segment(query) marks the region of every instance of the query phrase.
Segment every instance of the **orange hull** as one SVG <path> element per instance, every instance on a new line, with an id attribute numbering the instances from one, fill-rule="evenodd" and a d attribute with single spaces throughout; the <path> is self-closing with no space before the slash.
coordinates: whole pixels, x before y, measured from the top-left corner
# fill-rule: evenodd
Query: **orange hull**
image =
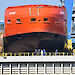
<path id="1" fill-rule="evenodd" d="M 66 39 L 66 26 L 67 28 L 66 24 L 67 24 L 66 18 L 67 14 L 66 16 L 66 11 L 65 7 L 52 6 L 48 5 L 26 5 L 24 6 L 10 7 L 6 9 L 5 14 L 5 31 L 4 38 L 5 36 L 4 43 L 4 48 L 5 52 L 17 52 L 34 51 L 34 50 L 39 48 L 42 49 L 46 49 L 46 51 L 50 51 L 50 50 L 52 51 L 58 49 L 62 49 L 64 48 L 64 44 Z"/>
<path id="2" fill-rule="evenodd" d="M 6 9 L 5 14 L 5 37 L 13 35 L 25 33 L 38 32 L 46 32 L 58 34 L 66 36 L 66 11 L 64 7 L 60 7 L 60 9 L 58 6 L 42 5 L 27 5 L 25 6 L 9 7 Z M 37 19 L 34 21 L 32 20 Z"/>

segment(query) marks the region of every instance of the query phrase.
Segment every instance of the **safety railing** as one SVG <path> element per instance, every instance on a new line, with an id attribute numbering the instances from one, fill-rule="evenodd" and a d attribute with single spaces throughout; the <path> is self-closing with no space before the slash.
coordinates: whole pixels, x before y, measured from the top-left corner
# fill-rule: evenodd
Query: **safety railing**
<path id="1" fill-rule="evenodd" d="M 39 52 L 38 53 L 32 52 L 26 52 L 22 53 L 2 53 L 0 56 L 6 57 L 9 56 L 74 56 L 74 53 L 70 53 L 60 52 L 55 53 L 53 52 L 47 52 L 43 53 Z"/>

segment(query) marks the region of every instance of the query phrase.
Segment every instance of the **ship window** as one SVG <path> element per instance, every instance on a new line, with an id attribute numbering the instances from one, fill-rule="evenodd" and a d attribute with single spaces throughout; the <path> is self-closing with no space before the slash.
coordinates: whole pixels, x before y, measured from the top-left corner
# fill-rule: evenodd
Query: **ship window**
<path id="1" fill-rule="evenodd" d="M 10 20 L 8 20 L 8 23 L 10 23 Z"/>
<path id="2" fill-rule="evenodd" d="M 31 18 L 31 21 L 36 21 L 36 18 Z"/>
<path id="3" fill-rule="evenodd" d="M 16 19 L 17 22 L 21 22 L 20 19 Z"/>
<path id="4" fill-rule="evenodd" d="M 16 19 L 16 24 L 22 24 L 20 19 Z"/>
<path id="5" fill-rule="evenodd" d="M 48 18 L 44 18 L 44 21 L 48 21 Z"/>
<path id="6" fill-rule="evenodd" d="M 38 21 L 41 22 L 41 20 Z"/>

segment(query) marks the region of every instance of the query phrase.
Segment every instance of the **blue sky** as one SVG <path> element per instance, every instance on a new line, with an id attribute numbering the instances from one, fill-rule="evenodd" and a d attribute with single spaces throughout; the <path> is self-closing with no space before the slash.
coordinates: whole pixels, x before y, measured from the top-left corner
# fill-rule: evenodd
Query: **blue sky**
<path id="1" fill-rule="evenodd" d="M 52 4 L 59 5 L 60 4 L 60 0 L 53 0 L 55 1 L 51 0 L 0 0 L 0 21 L 3 20 L 4 20 L 4 16 L 5 10 L 7 7 L 14 6 L 26 5 L 31 4 L 43 4 L 54 5 Z"/>

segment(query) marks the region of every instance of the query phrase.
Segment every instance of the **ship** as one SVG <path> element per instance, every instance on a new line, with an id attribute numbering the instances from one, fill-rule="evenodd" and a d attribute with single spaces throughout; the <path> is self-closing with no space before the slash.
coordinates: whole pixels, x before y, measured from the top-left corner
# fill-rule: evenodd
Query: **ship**
<path id="1" fill-rule="evenodd" d="M 4 52 L 0 55 L 0 75 L 9 75 L 10 74 L 10 75 L 16 75 L 17 74 L 17 75 L 75 75 L 75 49 L 73 49 L 73 53 L 71 53 L 69 52 L 69 53 L 67 52 L 66 54 L 65 52 L 43 52 L 43 50 L 41 49 L 41 53 L 39 52 L 36 54 L 34 52 L 22 52 L 23 53 L 19 52 L 19 53 L 16 53 L 16 50 L 15 50 L 15 53 L 8 53 L 8 52 Z M 41 19 L 40 25 L 43 25 L 42 28 L 43 28 L 43 26 L 45 26 L 45 28 L 44 28 L 44 32 L 41 31 L 41 32 L 39 31 L 38 32 L 33 32 L 30 30 L 30 32 L 26 32 L 26 31 L 22 32 L 23 28 L 22 26 L 25 25 L 24 27 L 26 27 L 26 29 L 29 29 L 25 26 L 28 25 L 31 28 L 32 25 L 34 25 L 32 24 L 32 25 L 31 24 L 24 24 L 25 23 L 25 21 L 22 21 L 22 20 L 28 20 L 26 23 L 28 23 L 28 21 L 29 21 L 29 23 L 30 23 L 31 20 L 30 16 L 25 19 L 23 19 L 21 18 L 22 17 L 17 15 L 18 17 L 20 17 L 20 22 L 21 22 L 20 24 L 19 23 L 18 24 L 15 24 L 17 22 L 13 20 L 16 20 L 16 16 L 15 15 L 16 15 L 16 12 L 14 12 L 13 10 L 9 12 L 12 12 L 12 13 L 10 13 L 12 15 L 14 14 L 14 18 L 12 18 L 12 16 L 11 16 L 11 18 L 10 18 L 10 15 L 9 18 L 7 19 L 8 16 L 6 16 L 7 14 L 5 15 L 6 16 L 6 19 L 4 20 L 9 21 L 9 25 L 7 21 L 7 24 L 5 23 L 5 25 L 6 26 L 5 29 L 7 28 L 8 29 L 7 31 L 7 33 L 4 33 L 4 42 L 7 43 L 8 45 L 6 45 L 8 47 L 8 46 L 11 46 L 11 43 L 13 44 L 13 43 L 15 44 L 15 46 L 17 46 L 17 44 L 14 43 L 15 41 L 19 41 L 18 43 L 21 43 L 22 44 L 19 40 L 22 40 L 22 38 L 26 39 L 26 35 L 28 35 L 29 34 L 29 37 L 27 37 L 28 38 L 30 37 L 32 41 L 32 38 L 31 37 L 32 36 L 32 33 L 34 34 L 34 33 L 43 33 L 46 36 L 44 33 L 46 33 L 49 36 L 49 34 L 51 35 L 51 34 L 57 35 L 58 34 L 58 35 L 62 35 L 64 37 L 65 36 L 66 37 L 66 33 L 65 34 L 61 33 L 61 34 L 58 33 L 55 33 L 55 32 L 51 32 L 52 30 L 51 31 L 50 30 L 48 31 L 45 30 L 46 29 L 48 30 L 48 28 L 46 28 L 47 24 L 44 25 L 43 23 L 41 23 L 43 20 L 44 17 L 47 18 L 47 16 L 46 17 L 45 16 L 42 18 L 42 16 L 40 18 Z M 70 20 L 72 16 L 73 17 L 74 14 L 73 15 L 70 14 L 72 13 L 72 10 L 71 10 L 72 8 L 70 8 L 72 6 L 73 0 L 65 0 L 65 5 L 67 10 L 68 9 L 67 13 L 68 13 L 68 11 L 69 11 L 69 14 L 67 14 L 67 18 L 69 16 L 69 18 L 67 19 L 67 24 L 68 24 L 68 21 L 70 23 L 70 22 L 73 22 Z M 72 44 L 71 44 L 72 43 L 72 39 L 67 39 L 68 43 L 66 43 L 69 49 Z M 18 29 L 19 32 L 21 33 L 17 33 L 17 29 L 16 28 L 20 28 L 21 29 L 21 32 L 20 32 L 20 30 Z M 49 24 L 50 26 L 55 25 L 56 26 L 56 24 L 53 24 L 54 22 L 52 22 L 52 24 Z M 35 22 L 36 24 L 35 25 L 39 25 L 38 23 L 37 23 L 38 21 L 36 17 L 37 22 Z M 49 21 L 49 23 L 51 23 L 52 20 Z M 9 34 L 8 31 L 13 34 Z M 59 25 L 59 29 L 61 24 L 59 25 L 59 22 L 58 25 Z M 48 19 L 51 18 L 51 16 L 50 17 L 48 17 Z M 63 24 L 62 26 L 66 25 L 66 24 Z M 19 25 L 21 25 L 21 27 L 18 27 Z M 37 28 L 32 28 L 36 30 Z M 51 38 L 52 41 L 54 38 Z M 59 43 L 57 42 L 57 44 L 54 44 L 57 45 Z M 15 27 L 15 29 L 13 28 L 13 26 Z M 57 19 L 59 16 L 56 17 Z M 30 21 L 29 20 L 28 18 L 30 18 Z M 65 38 L 62 39 L 66 40 Z M 64 0 L 61 0 L 61 1 L 64 1 Z M 68 25 L 68 27 L 71 27 Z M 43 30 L 39 28 L 40 30 Z M 44 37 L 43 34 L 42 37 Z M 50 37 L 47 37 L 47 38 L 50 38 Z M 49 40 L 49 39 L 46 39 L 46 40 Z M 70 8 L 69 10 L 68 8 Z M 55 16 L 53 16 L 55 18 Z M 62 18 L 61 16 L 60 18 Z M 55 19 L 53 21 L 55 21 Z M 9 29 L 11 29 L 11 31 Z M 67 30 L 66 28 L 65 30 Z M 13 32 L 15 30 L 15 32 Z M 12 39 L 11 41 L 10 39 Z M 15 41 L 13 39 L 15 39 Z M 26 42 L 26 40 L 24 42 Z M 48 42 L 46 44 L 48 44 Z M 25 17 L 25 16 L 22 16 Z M 57 40 L 57 37 L 56 40 Z M 50 43 L 51 41 L 49 42 Z M 62 41 L 65 42 L 65 41 Z M 11 43 L 8 42 L 11 42 Z M 14 46 L 12 47 L 13 48 Z M 68 7 L 67 6 L 68 5 Z M 60 19 L 59 20 L 60 21 Z M 10 24 L 10 23 L 12 23 Z M 30 35 L 31 34 L 31 36 Z M 23 37 L 23 36 L 25 36 Z M 34 37 L 36 37 L 34 36 Z M 53 36 L 53 37 L 55 37 Z M 60 38 L 62 38 L 60 37 Z M 62 44 L 60 43 L 60 44 Z M 25 48 L 27 48 L 25 47 Z M 30 8 L 30 7 L 29 7 Z M 64 8 L 64 7 L 63 7 Z M 15 8 L 14 8 L 15 9 Z M 6 9 L 7 10 L 7 9 Z M 31 9 L 30 9 L 31 10 Z M 22 10 L 21 10 L 22 11 Z M 44 13 L 44 12 L 43 12 Z M 47 15 L 47 14 L 46 14 Z M 52 15 L 52 14 L 51 14 Z M 11 18 L 12 18 L 12 19 Z M 14 18 L 15 18 L 15 19 Z M 42 18 L 42 19 L 41 19 Z M 21 20 L 22 19 L 22 20 Z M 63 20 L 63 19 L 62 19 Z M 32 23 L 32 22 L 31 22 Z M 34 22 L 33 22 L 34 23 Z M 14 24 L 13 23 L 14 23 Z M 7 26 L 6 25 L 7 25 Z M 13 25 L 13 26 L 12 25 Z M 14 26 L 15 25 L 15 26 Z M 16 26 L 17 25 L 17 26 Z M 30 26 L 31 25 L 31 26 Z M 9 26 L 10 26 L 10 27 Z M 11 26 L 12 26 L 12 27 Z M 16 26 L 16 27 L 15 26 Z M 35 26 L 34 26 L 35 27 Z M 9 27 L 9 28 L 8 27 Z M 22 29 L 21 29 L 22 28 Z M 25 29 L 24 29 L 25 30 Z M 2 33 L 3 34 L 3 33 Z M 1 35 L 1 34 L 0 34 Z M 39 36 L 39 35 L 38 35 Z M 22 36 L 22 37 L 21 37 Z M 52 36 L 51 37 L 52 37 Z M 41 37 L 40 37 L 41 38 Z M 34 41 L 34 40 L 33 40 Z M 54 42 L 54 41 L 53 41 Z M 61 42 L 61 41 L 60 41 Z M 28 42 L 27 42 L 28 43 Z M 31 43 L 31 42 L 30 42 Z M 8 43 L 9 43 L 9 44 Z M 18 44 L 19 45 L 19 44 Z M 48 50 L 49 51 L 49 50 Z"/>
<path id="2" fill-rule="evenodd" d="M 26 5 L 22 6 L 8 7 L 5 11 L 5 31 L 3 39 L 4 39 L 4 52 L 13 52 L 11 53 L 18 52 L 34 52 L 36 48 L 37 49 L 44 49 L 48 52 L 54 52 L 56 49 L 61 50 L 64 48 L 64 45 L 66 41 L 67 37 L 67 17 L 66 8 L 64 6 L 60 6 L 46 5 Z"/>

